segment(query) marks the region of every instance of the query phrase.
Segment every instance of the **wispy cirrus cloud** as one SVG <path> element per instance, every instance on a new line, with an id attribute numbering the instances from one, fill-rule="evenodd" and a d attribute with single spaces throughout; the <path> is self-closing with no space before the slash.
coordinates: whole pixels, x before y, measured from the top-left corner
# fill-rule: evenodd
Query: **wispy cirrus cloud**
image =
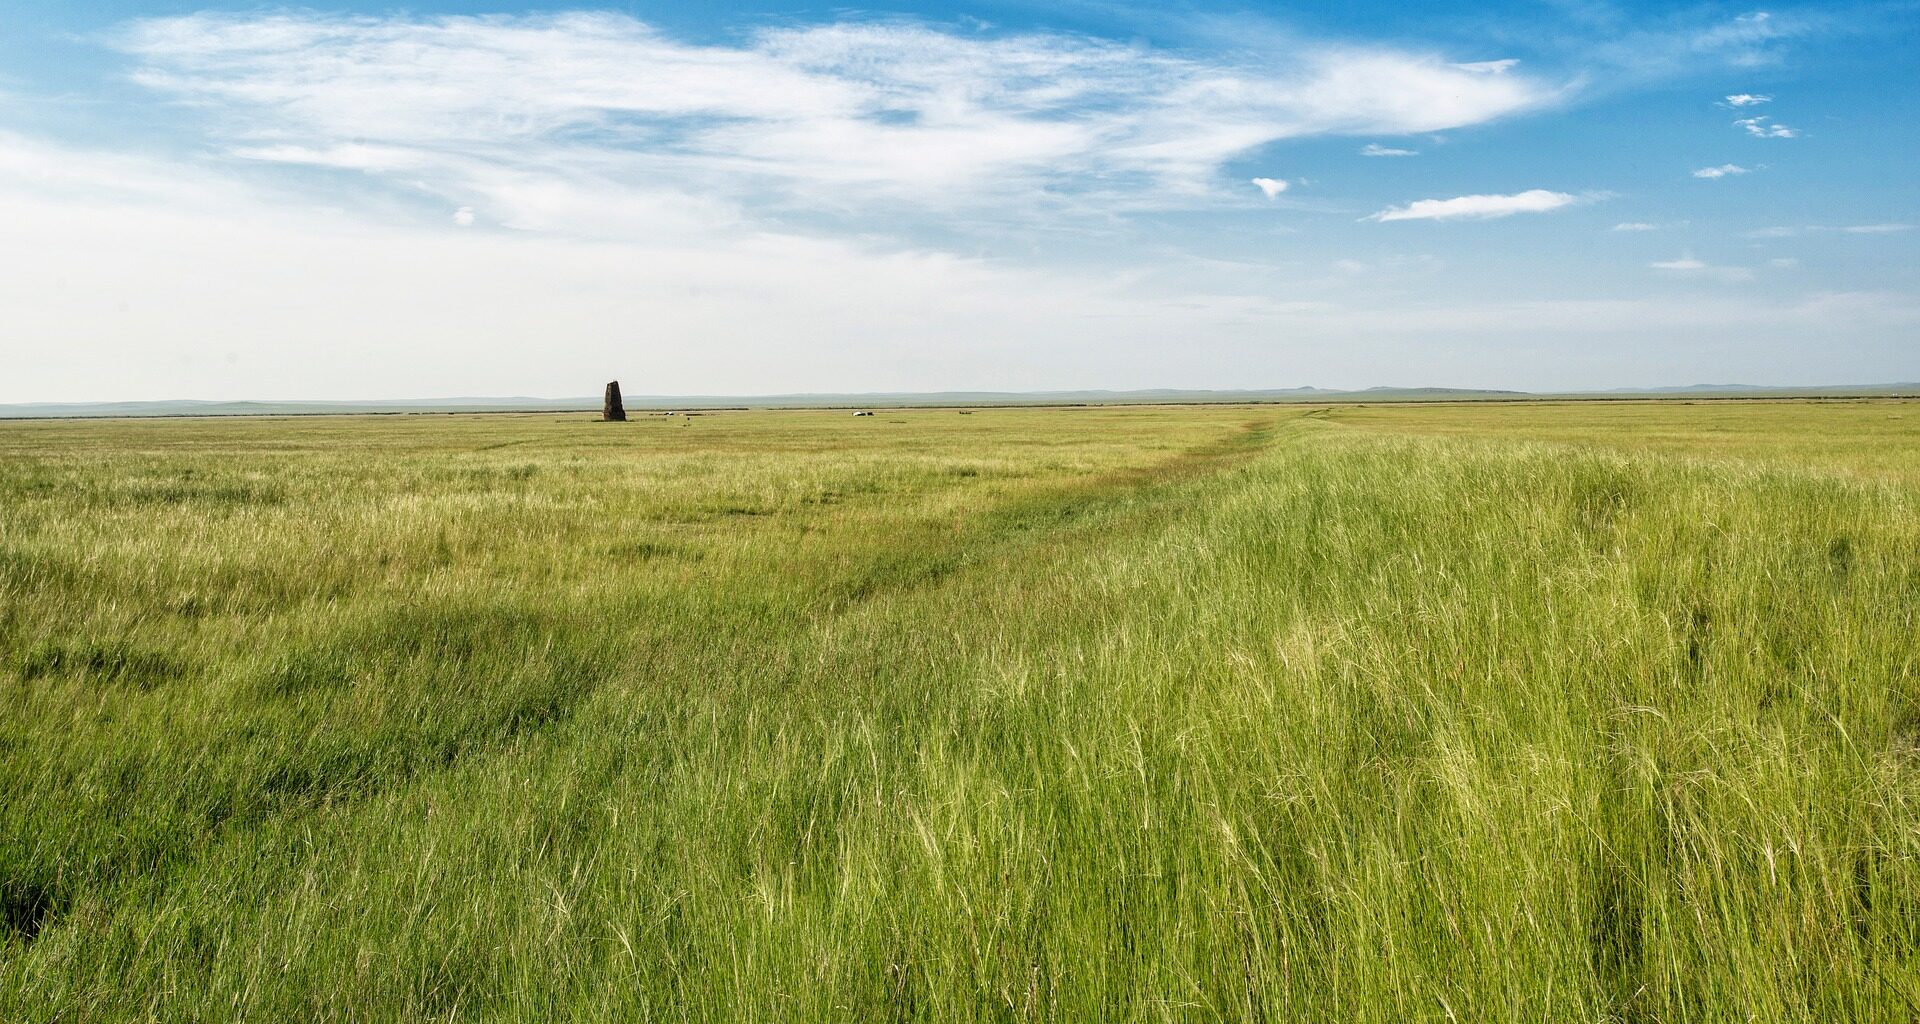
<path id="1" fill-rule="evenodd" d="M 1726 96 L 1724 102 L 1728 106 L 1736 108 L 1752 107 L 1772 101 L 1772 96 L 1763 94 L 1740 93 Z"/>
<path id="2" fill-rule="evenodd" d="M 1379 211 L 1362 219 L 1380 222 L 1415 220 L 1443 220 L 1499 218 L 1522 213 L 1544 213 L 1580 203 L 1584 197 L 1539 188 L 1513 194 L 1491 194 L 1469 195 L 1443 199 L 1424 199 Z"/>
<path id="3" fill-rule="evenodd" d="M 204 15 L 139 21 L 114 42 L 138 62 L 134 79 L 151 89 L 218 112 L 229 152 L 256 160 L 354 170 L 438 193 L 501 224 L 538 221 L 543 190 L 682 192 L 730 203 L 846 210 L 891 202 L 943 207 L 1098 196 L 1124 203 L 1182 205 L 1215 193 L 1224 163 L 1278 140 L 1323 135 L 1420 133 L 1483 123 L 1550 104 L 1563 88 L 1495 61 L 1461 66 L 1433 54 L 1382 47 L 1306 43 L 1253 60 L 1205 59 L 1069 34 L 984 35 L 909 23 L 847 23 L 764 31 L 735 46 L 687 44 L 623 14 L 578 13 L 514 17 L 367 17 L 312 14 Z"/>
<path id="4" fill-rule="evenodd" d="M 1717 65 L 1736 68 L 1755 68 L 1779 62 L 1784 44 L 1789 40 L 1824 28 L 1824 18 L 1800 10 L 1787 15 L 1760 10 L 1729 17 L 1711 8 L 1692 8 L 1681 10 L 1642 27 L 1612 37 L 1591 49 L 1591 59 L 1629 77 L 1652 79 L 1697 72 L 1704 66 Z"/>
<path id="5" fill-rule="evenodd" d="M 1775 54 L 1767 47 L 1775 41 L 1799 33 L 1799 25 L 1780 20 L 1772 12 L 1756 11 L 1739 15 L 1728 21 L 1719 22 L 1692 34 L 1687 41 L 1689 50 L 1697 54 L 1720 54 L 1737 66 L 1757 66 L 1775 60 Z"/>
<path id="6" fill-rule="evenodd" d="M 1772 226 L 1747 232 L 1746 237 L 1756 239 L 1774 239 L 1795 237 L 1804 234 L 1836 233 L 1850 235 L 1891 235 L 1913 230 L 1914 225 L 1898 222 L 1877 223 L 1839 226 L 1818 225 L 1792 226 Z"/>
<path id="7" fill-rule="evenodd" d="M 1369 143 L 1360 150 L 1361 155 L 1371 157 L 1409 157 L 1418 155 L 1418 151 L 1404 148 L 1387 147 L 1376 143 Z"/>

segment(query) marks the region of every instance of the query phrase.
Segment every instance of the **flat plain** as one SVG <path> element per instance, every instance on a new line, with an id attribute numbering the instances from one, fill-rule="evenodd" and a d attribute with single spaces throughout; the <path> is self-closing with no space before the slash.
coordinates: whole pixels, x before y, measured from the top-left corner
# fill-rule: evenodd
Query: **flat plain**
<path id="1" fill-rule="evenodd" d="M 742 412 L 600 424 L 578 414 L 2 423 L 0 441 L 0 1020 L 621 1020 L 1914 1021 L 1920 1005 L 1920 403 L 1865 401 L 1200 407 Z"/>

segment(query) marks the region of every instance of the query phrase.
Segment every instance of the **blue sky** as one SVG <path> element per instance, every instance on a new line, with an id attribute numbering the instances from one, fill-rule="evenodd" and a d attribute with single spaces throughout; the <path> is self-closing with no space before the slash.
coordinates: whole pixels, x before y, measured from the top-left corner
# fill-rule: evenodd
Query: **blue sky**
<path id="1" fill-rule="evenodd" d="M 1920 70 L 1917 5 L 1641 6 L 1561 0 L 1410 11 L 1403 5 L 910 4 L 878 8 L 742 7 L 705 3 L 485 7 L 447 2 L 312 7 L 0 1 L 0 401 L 592 394 L 611 376 L 637 394 L 892 390 L 1425 385 L 1560 390 L 1706 382 L 1808 384 L 1920 380 L 1920 121 L 1910 109 Z"/>

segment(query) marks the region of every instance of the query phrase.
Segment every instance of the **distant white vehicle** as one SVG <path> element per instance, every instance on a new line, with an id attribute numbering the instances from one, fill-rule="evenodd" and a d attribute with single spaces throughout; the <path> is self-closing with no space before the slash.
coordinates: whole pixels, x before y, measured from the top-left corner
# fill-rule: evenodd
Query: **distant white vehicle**
<path id="1" fill-rule="evenodd" d="M 871 416 L 875 414 L 871 411 L 862 410 L 851 413 L 853 416 L 858 417 Z"/>

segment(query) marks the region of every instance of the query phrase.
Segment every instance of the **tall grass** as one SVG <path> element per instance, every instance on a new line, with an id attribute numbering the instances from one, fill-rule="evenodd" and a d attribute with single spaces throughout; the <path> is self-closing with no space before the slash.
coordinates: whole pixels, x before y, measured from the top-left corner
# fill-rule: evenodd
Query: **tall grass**
<path id="1" fill-rule="evenodd" d="M 554 418 L 10 426 L 0 431 L 0 698 L 0 1019 L 603 1020 L 1914 1020 L 1920 1009 L 1920 478 L 1850 472 L 1763 439 L 1778 408 L 1749 407 L 1742 461 L 1717 461 L 1711 448 L 1580 448 L 1484 436 L 1422 437 L 1422 421 L 1251 409 L 750 415 L 604 425 Z M 1648 426 L 1684 430 L 1688 412 L 1661 406 Z"/>

